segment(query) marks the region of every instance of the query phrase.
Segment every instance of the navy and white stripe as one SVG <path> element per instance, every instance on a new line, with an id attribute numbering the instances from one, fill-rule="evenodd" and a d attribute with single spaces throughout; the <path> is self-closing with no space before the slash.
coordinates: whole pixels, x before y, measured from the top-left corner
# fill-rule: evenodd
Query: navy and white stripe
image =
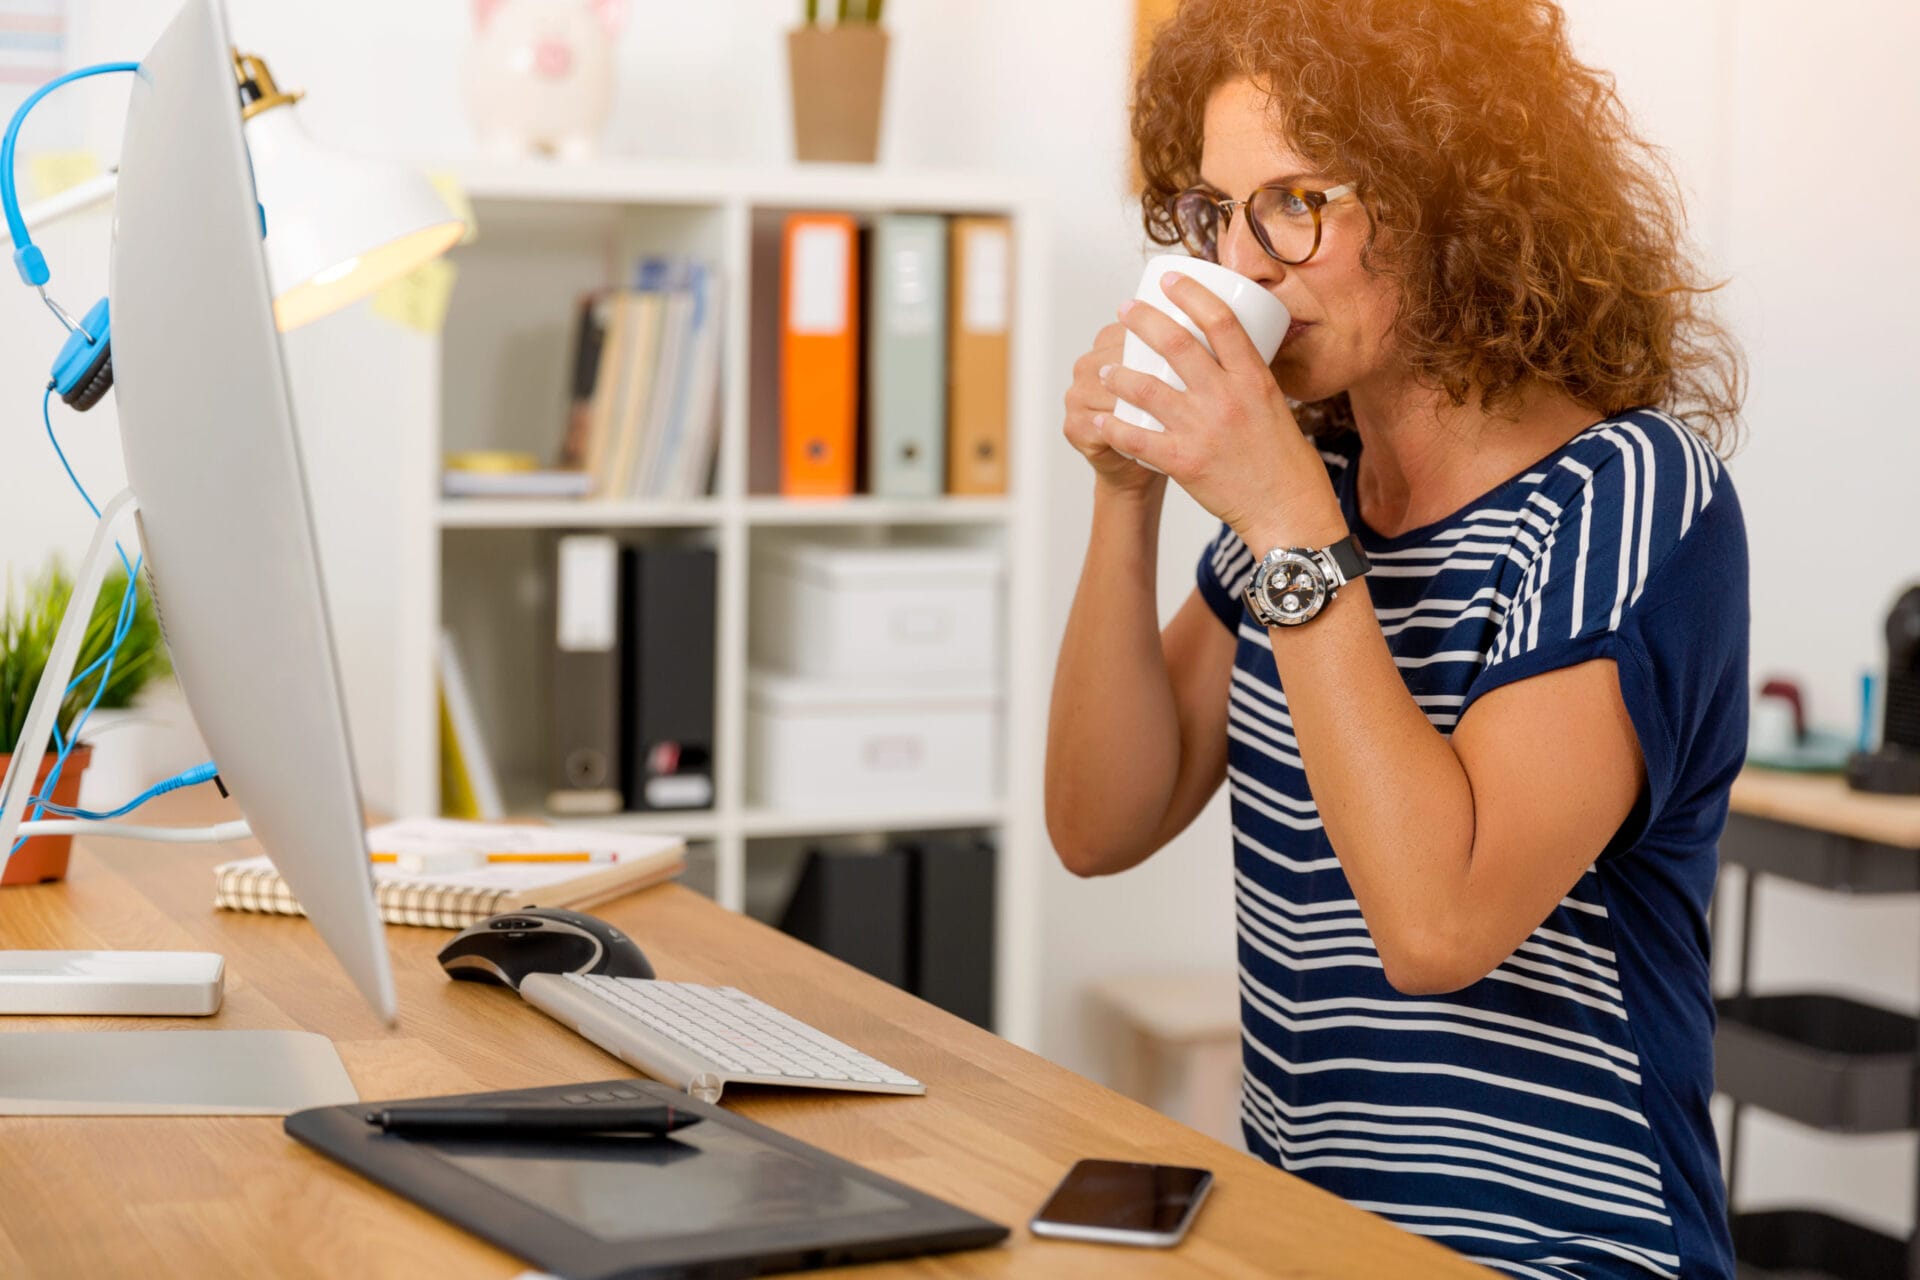
<path id="1" fill-rule="evenodd" d="M 1481 981 L 1448 996 L 1410 997 L 1391 988 L 1308 787 L 1286 695 L 1277 679 L 1269 635 L 1243 608 L 1256 555 L 1224 526 L 1199 559 L 1198 588 L 1238 642 L 1227 720 L 1245 1068 L 1242 1119 L 1249 1147 L 1268 1160 L 1491 1266 L 1524 1277 L 1730 1276 L 1731 1257 L 1710 1120 L 1712 1020 L 1702 939 L 1727 791 L 1745 738 L 1745 545 L 1737 501 L 1714 453 L 1671 416 L 1643 409 L 1603 422 L 1443 521 L 1388 539 L 1367 529 L 1354 499 L 1359 443 L 1350 435 L 1322 447 L 1346 516 L 1374 566 L 1367 582 L 1377 618 L 1409 691 L 1436 730 L 1448 735 L 1481 695 L 1510 682 L 1598 657 L 1614 658 L 1648 765 L 1648 804 L 1525 942 Z"/>

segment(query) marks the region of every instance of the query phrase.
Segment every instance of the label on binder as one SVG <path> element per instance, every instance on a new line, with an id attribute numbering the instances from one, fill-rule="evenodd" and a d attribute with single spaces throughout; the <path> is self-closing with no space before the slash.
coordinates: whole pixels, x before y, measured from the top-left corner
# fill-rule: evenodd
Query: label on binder
<path id="1" fill-rule="evenodd" d="M 793 284 L 790 300 L 789 330 L 797 334 L 839 334 L 847 329 L 847 281 L 851 239 L 842 228 L 833 226 L 807 226 L 797 229 L 793 237 Z"/>
<path id="2" fill-rule="evenodd" d="M 998 229 L 982 228 L 969 232 L 965 278 L 963 324 L 966 329 L 978 333 L 1005 333 L 1009 327 L 1009 285 L 1010 241 L 1007 233 Z"/>

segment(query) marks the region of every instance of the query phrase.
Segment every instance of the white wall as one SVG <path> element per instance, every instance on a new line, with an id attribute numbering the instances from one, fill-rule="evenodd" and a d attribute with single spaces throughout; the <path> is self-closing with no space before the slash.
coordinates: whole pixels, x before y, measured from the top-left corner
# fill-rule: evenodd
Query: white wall
<path id="1" fill-rule="evenodd" d="M 1898 0 L 1864 0 L 1826 12 L 1815 30 L 1788 0 L 1568 0 L 1576 37 L 1591 59 L 1617 71 L 1622 92 L 1650 134 L 1669 147 L 1712 261 L 1733 279 L 1726 304 L 1752 355 L 1751 442 L 1732 467 L 1748 517 L 1755 575 L 1753 671 L 1794 673 L 1808 683 L 1817 719 L 1849 727 L 1858 672 L 1881 661 L 1880 621 L 1898 586 L 1920 578 L 1920 508 L 1910 491 L 1920 468 L 1920 435 L 1907 426 L 1902 382 L 1920 335 L 1909 300 L 1918 254 L 1907 227 L 1920 179 L 1896 143 L 1920 121 L 1920 94 L 1901 57 L 1920 40 L 1920 13 Z M 1040 337 L 1064 391 L 1070 365 L 1133 283 L 1144 243 L 1124 197 L 1126 66 L 1132 5 L 1106 0 L 978 0 L 966 6 L 903 0 L 888 8 L 895 42 L 883 160 L 900 165 L 997 169 L 1027 178 L 1052 206 L 1052 245 L 1026 267 L 1051 274 L 1053 331 Z M 451 0 L 425 2 L 229 0 L 238 39 L 268 56 L 283 83 L 311 91 L 302 111 L 314 133 L 345 146 L 418 155 L 459 153 L 471 146 L 457 92 L 468 6 Z M 782 31 L 800 10 L 799 0 L 732 0 L 712 6 L 635 2 L 637 28 L 621 41 L 623 85 L 609 149 L 640 156 L 776 161 L 788 154 Z M 1079 882 L 1054 869 L 1045 881 L 1046 1051 L 1071 1066 L 1100 1069 L 1077 997 L 1089 980 L 1139 970 L 1232 966 L 1229 847 L 1220 801 L 1184 837 L 1145 868 L 1108 882 Z M 59 333 L 28 291 L 0 286 L 0 387 L 15 387 L 14 410 L 0 414 L 0 557 L 34 565 L 45 547 L 80 548 L 89 522 L 40 440 L 36 394 Z M 1787 890 L 1762 893 L 1761 983 L 1813 978 L 1920 1009 L 1920 933 L 1907 903 L 1831 908 Z M 1841 1156 L 1820 1158 L 1775 1132 L 1750 1143 L 1755 1194 L 1785 1196 L 1799 1179 L 1829 1179 L 1869 1216 L 1900 1227 L 1911 1203 L 1911 1142 L 1851 1142 Z M 1056 604 L 1048 643 L 1056 645 L 1083 553 L 1091 482 L 1063 441 L 1053 450 L 1053 527 L 1046 547 Z M 145 48 L 172 10 L 171 0 L 92 0 L 82 6 L 78 61 L 127 56 Z M 62 299 L 82 304 L 104 290 L 104 219 L 93 218 L 45 238 Z M 1193 557 L 1213 522 L 1174 493 L 1163 532 L 1162 612 L 1187 594 Z M 49 122 L 50 136 L 73 132 L 110 157 L 123 90 L 90 86 Z M 63 426 L 84 476 L 109 493 L 118 480 L 110 427 L 99 412 Z"/>

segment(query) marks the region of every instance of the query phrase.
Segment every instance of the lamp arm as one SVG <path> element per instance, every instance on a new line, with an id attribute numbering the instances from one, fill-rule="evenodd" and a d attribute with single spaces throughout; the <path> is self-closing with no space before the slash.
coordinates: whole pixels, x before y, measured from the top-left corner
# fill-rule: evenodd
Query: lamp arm
<path id="1" fill-rule="evenodd" d="M 53 196 L 21 209 L 21 217 L 25 230 L 30 232 L 111 200 L 117 189 L 117 167 L 66 189 Z"/>
<path id="2" fill-rule="evenodd" d="M 93 838 L 135 839 L 169 843 L 219 843 L 249 838 L 252 834 L 249 824 L 243 819 L 196 827 L 158 827 L 81 819 L 44 819 L 20 823 L 16 833 L 22 837 L 77 835 Z"/>

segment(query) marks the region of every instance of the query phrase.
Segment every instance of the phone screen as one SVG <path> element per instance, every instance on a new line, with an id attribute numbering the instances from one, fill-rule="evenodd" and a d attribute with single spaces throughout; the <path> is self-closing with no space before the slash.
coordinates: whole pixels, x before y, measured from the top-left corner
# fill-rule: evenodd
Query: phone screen
<path id="1" fill-rule="evenodd" d="M 1165 1235 L 1176 1233 L 1212 1180 L 1211 1172 L 1196 1168 L 1099 1160 L 1079 1160 L 1039 1212 L 1034 1221 L 1100 1230 Z"/>

